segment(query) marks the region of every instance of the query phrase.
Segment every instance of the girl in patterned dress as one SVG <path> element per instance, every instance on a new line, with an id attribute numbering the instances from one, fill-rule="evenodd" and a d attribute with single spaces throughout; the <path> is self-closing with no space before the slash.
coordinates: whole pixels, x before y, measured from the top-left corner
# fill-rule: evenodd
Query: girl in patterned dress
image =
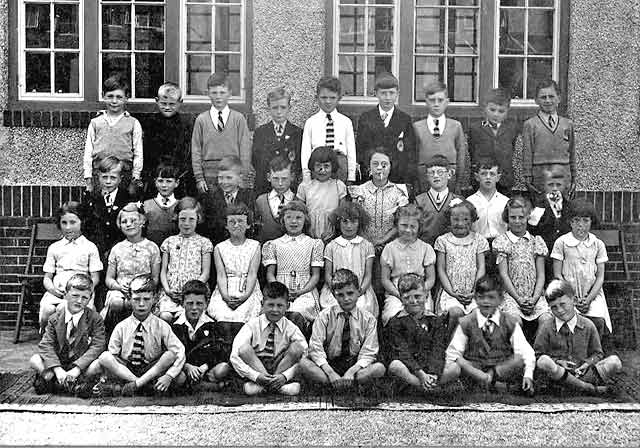
<path id="1" fill-rule="evenodd" d="M 320 238 L 324 242 L 329 241 L 334 234 L 334 229 L 329 220 L 330 215 L 338 206 L 341 200 L 346 197 L 347 193 L 346 185 L 340 180 L 334 178 L 338 165 L 335 151 L 328 147 L 318 147 L 312 152 L 307 166 L 312 173 L 312 181 L 304 182 L 298 187 L 297 198 L 306 204 L 310 220 L 309 225 L 309 235 L 313 238 Z"/>
<path id="2" fill-rule="evenodd" d="M 207 312 L 215 320 L 219 322 L 234 322 L 245 323 L 251 318 L 259 315 L 261 307 L 262 295 L 257 279 L 261 256 L 259 242 L 255 240 L 246 238 L 246 233 L 252 223 L 252 217 L 248 207 L 243 203 L 227 206 L 226 215 L 226 228 L 230 236 L 227 240 L 217 244 L 214 250 L 214 259 L 217 276 L 217 286 L 213 293 Z"/>
<path id="3" fill-rule="evenodd" d="M 321 240 L 312 238 L 306 234 L 309 224 L 309 219 L 306 206 L 302 202 L 294 200 L 282 208 L 280 219 L 284 227 L 286 234 L 279 238 L 266 242 L 262 249 L 263 263 L 267 271 L 266 277 L 268 282 L 278 281 L 288 286 L 291 302 L 289 311 L 299 313 L 308 321 L 314 321 L 319 312 L 319 296 L 316 288 L 324 262 L 323 257 L 324 246 Z"/>
<path id="4" fill-rule="evenodd" d="M 188 280 L 199 280 L 205 283 L 209 280 L 211 265 L 211 254 L 213 250 L 213 246 L 210 240 L 196 233 L 196 227 L 202 220 L 202 207 L 197 200 L 191 197 L 185 197 L 176 203 L 175 214 L 177 219 L 179 234 L 171 236 L 165 239 L 161 246 L 162 258 L 162 266 L 160 276 L 162 288 L 158 301 L 159 317 L 171 324 L 177 318 L 179 313 L 184 312 L 182 305 L 182 288 Z"/>
<path id="5" fill-rule="evenodd" d="M 532 236 L 527 230 L 527 223 L 531 210 L 531 204 L 521 196 L 516 196 L 508 201 L 501 217 L 508 225 L 508 231 L 496 237 L 492 244 L 493 250 L 496 254 L 496 264 L 505 289 L 504 300 L 500 310 L 529 322 L 537 321 L 541 316 L 550 318 L 549 309 L 544 294 L 545 272 L 545 258 L 548 254 L 548 249 L 541 236 Z"/>
<path id="6" fill-rule="evenodd" d="M 326 246 L 324 253 L 324 267 L 325 283 L 320 295 L 320 303 L 322 309 L 338 304 L 331 291 L 331 284 L 334 273 L 340 269 L 348 269 L 358 276 L 360 283 L 360 295 L 357 302 L 357 307 L 367 311 L 377 318 L 379 310 L 377 299 L 372 287 L 372 274 L 375 257 L 375 251 L 372 243 L 359 235 L 364 232 L 369 222 L 369 216 L 359 204 L 354 202 L 346 202 L 337 208 L 331 216 L 332 225 L 340 231 L 340 235 Z"/>
<path id="7" fill-rule="evenodd" d="M 469 201 L 458 199 L 452 199 L 447 215 L 452 231 L 438 237 L 435 242 L 434 248 L 437 254 L 437 271 L 442 288 L 437 309 L 439 314 L 448 312 L 450 329 L 454 327 L 461 316 L 469 313 L 477 307 L 474 298 L 474 283 L 485 274 L 485 254 L 489 249 L 488 241 L 482 236 L 471 231 L 471 226 L 478 218 L 475 207 Z"/>

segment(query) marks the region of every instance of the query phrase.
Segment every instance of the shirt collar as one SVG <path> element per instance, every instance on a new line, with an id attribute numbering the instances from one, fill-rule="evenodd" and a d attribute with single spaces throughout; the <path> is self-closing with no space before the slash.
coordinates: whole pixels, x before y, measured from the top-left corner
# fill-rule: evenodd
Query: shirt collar
<path id="1" fill-rule="evenodd" d="M 272 120 L 272 124 L 275 131 L 277 131 L 278 126 L 280 125 L 276 123 L 276 122 Z M 282 126 L 283 130 L 283 132 L 286 127 L 288 120 L 286 120 L 281 124 Z"/>
<path id="2" fill-rule="evenodd" d="M 478 327 L 481 328 L 486 324 L 487 318 L 481 313 L 479 309 L 477 309 L 476 314 L 477 319 Z M 501 313 L 499 309 L 495 309 L 497 310 L 491 315 L 490 320 L 495 324 L 500 327 L 500 321 Z"/>
<path id="3" fill-rule="evenodd" d="M 149 331 L 150 323 L 151 318 L 152 320 L 153 315 L 151 312 L 144 321 L 140 321 L 132 314 L 131 313 L 131 318 L 134 323 L 134 324 L 137 327 L 141 322 L 143 327 L 146 331 Z"/>
<path id="4" fill-rule="evenodd" d="M 432 188 L 429 189 L 429 194 L 430 194 L 432 198 L 436 199 L 440 196 L 439 195 L 444 199 L 449 196 L 449 190 L 447 186 L 445 189 L 439 192 L 436 191 Z"/>
<path id="5" fill-rule="evenodd" d="M 548 122 L 548 119 L 550 116 L 554 118 L 554 121 L 557 125 L 558 121 L 558 115 L 557 113 L 551 114 L 541 111 L 539 111 L 539 115 L 543 118 L 545 122 Z"/>
<path id="6" fill-rule="evenodd" d="M 576 247 L 582 244 L 587 247 L 592 246 L 595 242 L 595 236 L 589 232 L 587 239 L 583 241 L 577 239 L 571 232 L 570 232 L 565 235 L 564 241 L 566 245 L 572 247 Z"/>
<path id="7" fill-rule="evenodd" d="M 501 125 L 501 123 L 496 123 L 492 125 L 489 121 L 490 120 L 483 120 L 481 124 L 483 127 L 487 127 L 498 130 Z M 495 125 L 495 129 L 494 127 Z"/>
<path id="8" fill-rule="evenodd" d="M 421 240 L 417 239 L 412 242 L 407 244 L 400 241 L 399 237 L 397 240 L 396 240 L 401 249 L 407 250 L 408 249 L 415 250 L 417 247 L 419 243 L 417 243 Z"/>
<path id="9" fill-rule="evenodd" d="M 568 321 L 566 321 L 568 327 L 572 334 L 575 333 L 575 328 L 577 325 L 578 321 L 577 317 L 577 313 Z M 556 332 L 559 332 L 561 327 L 565 322 L 565 321 L 561 320 L 556 317 L 554 317 L 556 329 Z"/>
<path id="10" fill-rule="evenodd" d="M 283 242 L 284 243 L 288 243 L 294 240 L 298 242 L 303 241 L 307 238 L 311 238 L 309 236 L 303 233 L 294 237 L 290 236 L 291 235 L 286 234 L 281 237 Z"/>
<path id="11" fill-rule="evenodd" d="M 395 105 L 388 111 L 384 111 L 380 105 L 378 105 L 378 109 L 379 115 L 382 119 L 383 114 L 387 114 L 387 119 L 389 119 L 393 114 L 395 110 Z"/>
<path id="12" fill-rule="evenodd" d="M 427 123 L 432 126 L 435 125 L 435 121 L 437 118 L 438 122 L 438 126 L 442 132 L 444 125 L 446 121 L 446 117 L 444 114 L 439 117 L 433 117 L 430 113 L 427 117 Z"/>
<path id="13" fill-rule="evenodd" d="M 64 237 L 61 239 L 64 240 L 66 246 L 67 245 L 71 244 L 76 245 L 80 244 L 84 241 L 80 240 L 83 238 L 87 239 L 82 235 L 79 236 L 79 237 L 73 240 L 69 240 Z"/>
<path id="14" fill-rule="evenodd" d="M 397 185 L 391 181 L 387 181 L 387 183 L 381 187 L 377 187 L 371 180 L 366 183 L 363 186 L 368 192 L 372 194 L 380 190 L 384 190 L 395 187 Z"/>
<path id="15" fill-rule="evenodd" d="M 349 314 L 354 320 L 359 320 L 359 316 L 358 309 L 357 307 L 346 313 Z M 346 312 L 339 306 L 341 305 L 334 305 L 334 310 L 337 316 L 340 316 L 341 313 Z"/>
<path id="16" fill-rule="evenodd" d="M 223 196 L 225 199 L 226 200 L 227 195 L 231 195 L 232 200 L 235 200 L 237 196 L 239 190 L 237 188 L 235 191 L 231 192 L 222 192 Z"/>
<path id="17" fill-rule="evenodd" d="M 108 193 L 103 192 L 102 195 L 104 197 L 108 195 L 111 200 L 111 202 L 114 202 L 118 192 L 118 187 L 116 187 L 112 192 Z"/>
<path id="18" fill-rule="evenodd" d="M 350 244 L 359 244 L 361 243 L 363 239 L 360 235 L 356 235 L 355 237 L 350 240 L 348 240 L 342 236 L 340 236 L 334 239 L 335 243 L 343 247 L 345 247 L 349 245 Z"/>
<path id="19" fill-rule="evenodd" d="M 329 114 L 330 115 L 331 115 L 333 121 L 335 121 L 336 117 L 337 109 L 334 108 Z M 318 113 L 322 118 L 326 120 L 326 115 L 328 114 L 321 109 L 320 109 Z"/>
<path id="20" fill-rule="evenodd" d="M 260 330 L 261 332 L 265 330 L 269 325 L 271 323 L 264 314 L 259 315 L 259 320 Z M 281 333 L 284 333 L 284 318 L 282 318 L 276 322 L 275 323 L 276 327 L 279 329 Z"/>
<path id="21" fill-rule="evenodd" d="M 226 106 L 221 110 L 219 110 L 213 106 L 210 108 L 211 112 L 215 114 L 217 118 L 217 116 L 219 112 L 222 112 L 223 116 L 224 116 L 230 113 L 230 110 L 228 105 L 224 105 Z"/>
<path id="22" fill-rule="evenodd" d="M 195 328 L 194 328 L 186 317 L 186 314 L 183 312 L 179 314 L 179 315 L 174 324 L 185 324 L 194 334 L 203 324 L 210 322 L 215 322 L 207 314 L 203 312 L 197 322 Z"/>
<path id="23" fill-rule="evenodd" d="M 525 233 L 522 237 L 517 236 L 514 234 L 509 230 L 505 233 L 510 242 L 515 243 L 521 239 L 530 240 L 532 239 L 532 235 L 527 231 Z"/>
<path id="24" fill-rule="evenodd" d="M 290 189 L 286 191 L 283 194 L 286 200 L 289 201 L 293 200 L 294 195 L 292 191 Z M 269 200 L 273 199 L 278 198 L 278 193 L 273 189 L 269 192 L 268 197 Z"/>
<path id="25" fill-rule="evenodd" d="M 74 324 L 77 328 L 80 319 L 84 313 L 84 309 L 81 311 L 75 314 L 71 314 L 71 313 L 68 308 L 69 307 L 65 307 L 65 324 L 68 324 L 72 319 L 74 322 Z"/>
<path id="26" fill-rule="evenodd" d="M 168 197 L 167 198 L 168 201 L 166 205 L 163 204 L 164 197 L 159 193 L 156 197 L 156 202 L 162 206 L 169 207 L 171 207 L 176 201 L 175 195 L 173 194 L 172 194 Z"/>

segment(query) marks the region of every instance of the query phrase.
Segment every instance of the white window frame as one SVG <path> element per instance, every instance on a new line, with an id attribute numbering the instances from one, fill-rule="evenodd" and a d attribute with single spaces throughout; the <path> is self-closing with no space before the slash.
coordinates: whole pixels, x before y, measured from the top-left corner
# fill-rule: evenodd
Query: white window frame
<path id="1" fill-rule="evenodd" d="M 179 57 L 180 61 L 179 66 L 179 85 L 183 92 L 183 101 L 186 103 L 195 103 L 210 102 L 208 95 L 187 95 L 187 78 L 186 71 L 188 54 L 206 53 L 201 51 L 187 51 L 187 5 L 209 6 L 214 11 L 215 7 L 220 6 L 228 7 L 231 6 L 240 6 L 240 90 L 239 94 L 234 93 L 229 102 L 235 104 L 243 104 L 246 100 L 246 60 L 247 56 L 246 41 L 246 12 L 247 4 L 246 0 L 235 0 L 231 2 L 214 1 L 209 3 L 194 2 L 190 0 L 180 0 L 180 34 Z M 211 73 L 215 72 L 215 55 L 237 55 L 236 51 L 216 51 L 215 46 L 215 33 L 216 27 L 215 14 L 212 14 L 212 28 L 211 32 L 212 40 L 211 44 L 212 48 L 209 53 L 211 56 Z"/>
<path id="2" fill-rule="evenodd" d="M 18 100 L 49 101 L 79 102 L 84 100 L 84 18 L 84 0 L 78 2 L 61 0 L 19 0 L 18 9 L 18 31 L 19 37 L 18 41 L 19 63 Z M 51 13 L 49 18 L 50 22 L 51 44 L 50 48 L 43 49 L 26 48 L 26 19 L 25 15 L 26 3 L 35 4 L 49 5 Z M 53 12 L 56 4 L 69 4 L 78 6 L 78 22 L 79 44 L 78 49 L 62 49 L 58 52 L 54 46 L 55 18 Z M 56 52 L 63 53 L 71 52 L 79 54 L 79 93 L 56 93 L 54 88 L 55 82 L 55 68 L 54 61 Z M 50 56 L 50 64 L 51 70 L 50 77 L 51 93 L 39 92 L 26 92 L 26 53 L 28 52 L 48 52 Z"/>
<path id="3" fill-rule="evenodd" d="M 379 5 L 385 8 L 393 7 L 394 15 L 393 51 L 389 53 L 375 52 L 371 53 L 367 51 L 369 17 L 368 13 L 370 2 L 364 3 L 345 3 L 341 4 L 339 0 L 334 0 L 333 15 L 333 28 L 334 32 L 333 41 L 333 76 L 339 77 L 339 59 L 341 55 L 355 55 L 364 57 L 365 62 L 363 74 L 364 76 L 364 92 L 367 92 L 367 86 L 368 71 L 366 58 L 371 55 L 392 56 L 392 72 L 397 75 L 399 71 L 400 36 L 399 32 L 401 15 L 400 14 L 400 4 L 401 0 L 393 0 L 392 5 Z M 340 37 L 340 6 L 365 7 L 364 50 L 360 52 L 351 52 L 339 53 Z M 378 99 L 374 96 L 365 96 L 346 96 L 342 98 L 341 103 L 355 103 L 359 104 L 366 103 L 377 104 Z M 375 10 L 375 4 L 373 6 Z"/>

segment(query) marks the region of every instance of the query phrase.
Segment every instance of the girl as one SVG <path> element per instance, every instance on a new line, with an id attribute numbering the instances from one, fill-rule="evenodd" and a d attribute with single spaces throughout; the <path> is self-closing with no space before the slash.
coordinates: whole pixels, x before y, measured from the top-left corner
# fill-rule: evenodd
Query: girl
<path id="1" fill-rule="evenodd" d="M 324 246 L 321 240 L 312 238 L 305 234 L 309 225 L 309 218 L 304 203 L 294 200 L 282 208 L 280 218 L 286 234 L 279 238 L 265 243 L 262 250 L 263 263 L 267 270 L 266 278 L 268 282 L 278 281 L 286 285 L 289 289 L 291 304 L 289 311 L 300 313 L 308 321 L 314 321 L 319 311 L 319 299 L 316 286 L 320 278 L 320 272 L 323 265 L 323 252 Z"/>
<path id="2" fill-rule="evenodd" d="M 435 281 L 435 269 L 436 255 L 432 247 L 418 238 L 422 216 L 422 210 L 414 204 L 410 204 L 398 208 L 394 216 L 394 224 L 397 230 L 398 237 L 385 246 L 382 252 L 380 261 L 381 265 L 381 280 L 386 293 L 382 315 L 383 325 L 387 325 L 390 319 L 397 315 L 403 308 L 397 286 L 398 279 L 403 275 L 410 273 L 416 274 L 423 278 L 425 291 L 430 291 Z M 425 305 L 425 312 L 433 313 L 433 304 L 429 293 Z"/>
<path id="3" fill-rule="evenodd" d="M 226 228 L 229 234 L 229 239 L 217 244 L 214 250 L 214 259 L 217 276 L 217 285 L 210 302 L 207 313 L 216 321 L 245 323 L 251 318 L 259 315 L 261 307 L 262 295 L 257 279 L 261 256 L 260 251 L 260 244 L 255 240 L 246 238 L 246 232 L 251 226 L 251 213 L 245 204 L 241 203 L 228 206 L 226 212 Z"/>
<path id="4" fill-rule="evenodd" d="M 100 313 L 105 320 L 105 327 L 109 335 L 118 322 L 127 317 L 125 305 L 125 299 L 128 295 L 129 284 L 134 277 L 145 275 L 150 275 L 157 286 L 161 268 L 161 260 L 160 251 L 157 245 L 142 236 L 142 231 L 146 221 L 145 214 L 141 211 L 138 203 L 127 203 L 118 214 L 116 224 L 127 239 L 116 244 L 109 253 L 105 284 L 108 289 L 106 297 L 105 306 Z"/>
<path id="5" fill-rule="evenodd" d="M 103 268 L 97 247 L 82 234 L 84 218 L 81 203 L 74 201 L 64 202 L 56 213 L 56 224 L 62 235 L 62 239 L 51 244 L 47 250 L 47 255 L 43 268 L 44 274 L 43 285 L 46 291 L 40 301 L 39 322 L 41 333 L 45 328 L 49 318 L 55 311 L 57 306 L 65 303 L 64 298 L 67 280 L 77 273 L 85 273 L 91 275 L 94 290 L 99 281 L 100 273 Z M 87 306 L 94 308 L 93 297 Z"/>
<path id="6" fill-rule="evenodd" d="M 479 234 L 471 231 L 471 226 L 478 218 L 475 207 L 469 201 L 458 199 L 453 199 L 447 212 L 447 221 L 450 222 L 451 231 L 437 238 L 434 247 L 437 254 L 437 267 L 438 275 L 442 288 L 438 308 L 439 314 L 449 312 L 450 329 L 457 323 L 458 318 L 471 312 L 476 306 L 474 298 L 474 287 L 476 280 L 485 275 L 485 253 L 490 249 L 487 240 Z"/>
<path id="7" fill-rule="evenodd" d="M 196 233 L 196 226 L 202 222 L 202 207 L 198 201 L 191 197 L 184 197 L 175 205 L 175 215 L 180 233 L 164 240 L 160 249 L 162 253 L 162 265 L 160 276 L 162 287 L 158 302 L 159 312 L 159 317 L 171 324 L 180 312 L 185 311 L 181 305 L 182 299 L 182 288 L 188 280 L 198 280 L 206 284 L 209 279 L 211 264 L 211 254 L 213 250 L 213 246 L 210 240 Z"/>
<path id="8" fill-rule="evenodd" d="M 505 312 L 517 316 L 526 321 L 535 321 L 550 310 L 544 297 L 545 267 L 545 258 L 548 254 L 548 249 L 541 236 L 532 236 L 527 230 L 527 224 L 531 211 L 531 204 L 521 196 L 516 196 L 508 201 L 501 217 L 508 225 L 508 231 L 495 238 L 492 246 L 496 256 L 496 264 L 505 289 L 505 298 L 500 309 Z"/>
<path id="9" fill-rule="evenodd" d="M 333 178 L 338 166 L 335 151 L 328 147 L 318 147 L 312 152 L 307 166 L 312 173 L 312 181 L 304 182 L 298 187 L 297 198 L 306 204 L 310 218 L 309 229 L 309 235 L 313 238 L 320 238 L 324 241 L 328 241 L 333 236 L 334 230 L 329 221 L 329 216 L 338 206 L 347 193 L 345 184 L 340 180 Z"/>
<path id="10" fill-rule="evenodd" d="M 375 251 L 373 245 L 359 234 L 366 231 L 369 221 L 369 217 L 361 206 L 354 202 L 345 202 L 332 213 L 331 220 L 333 227 L 340 230 L 340 235 L 326 246 L 324 254 L 324 267 L 325 283 L 320 296 L 320 304 L 323 309 L 338 304 L 331 291 L 331 284 L 333 275 L 337 270 L 345 268 L 350 270 L 356 274 L 360 280 L 360 290 L 362 294 L 358 299 L 357 304 L 359 308 L 367 311 L 377 318 L 379 310 L 378 303 L 371 284 L 373 265 L 375 258 Z"/>
<path id="11" fill-rule="evenodd" d="M 598 222 L 594 207 L 585 201 L 575 200 L 567 212 L 567 217 L 572 230 L 558 238 L 554 244 L 551 255 L 555 277 L 569 282 L 576 292 L 576 307 L 578 311 L 591 319 L 596 326 L 601 338 L 605 335 L 605 325 L 608 331 L 612 333 L 612 326 L 603 290 L 605 264 L 608 260 L 606 249 L 603 242 L 590 232 L 592 226 L 597 226 Z"/>

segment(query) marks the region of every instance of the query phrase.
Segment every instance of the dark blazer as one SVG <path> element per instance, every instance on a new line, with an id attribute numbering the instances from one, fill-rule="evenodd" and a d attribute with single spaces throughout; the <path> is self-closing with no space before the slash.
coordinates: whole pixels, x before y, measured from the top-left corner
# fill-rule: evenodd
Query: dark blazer
<path id="1" fill-rule="evenodd" d="M 284 156 L 292 162 L 292 169 L 295 176 L 295 181 L 291 188 L 295 192 L 297 185 L 301 178 L 302 169 L 300 159 L 302 136 L 302 129 L 299 127 L 287 121 L 285 126 L 283 136 L 277 137 L 275 133 L 273 121 L 270 121 L 255 130 L 253 138 L 252 157 L 252 163 L 256 171 L 255 186 L 255 190 L 257 195 L 270 191 L 271 187 L 267 177 L 269 170 L 269 164 L 272 159 L 278 156 Z"/>
<path id="2" fill-rule="evenodd" d="M 385 147 L 392 153 L 392 167 L 388 180 L 397 183 L 413 184 L 417 174 L 416 165 L 416 140 L 411 117 L 396 106 L 388 126 L 384 128 L 384 122 L 380 116 L 378 107 L 368 110 L 361 115 L 358 122 L 356 142 L 357 160 L 360 165 L 363 181 L 369 178 L 369 155 L 371 150 L 379 146 Z"/>
<path id="3" fill-rule="evenodd" d="M 185 346 L 186 362 L 192 365 L 199 366 L 205 363 L 212 369 L 218 363 L 224 360 L 220 358 L 221 354 L 221 348 L 216 341 L 215 322 L 206 322 L 201 327 L 196 330 L 193 341 L 189 337 L 188 328 L 186 324 L 173 324 L 172 329 L 174 333 L 183 344 Z"/>
<path id="4" fill-rule="evenodd" d="M 226 219 L 225 215 L 227 206 L 224 196 L 224 194 L 220 188 L 216 188 L 213 192 L 209 191 L 199 197 L 200 201 L 204 209 L 204 223 L 198 227 L 198 231 L 204 236 L 208 237 L 212 242 L 214 246 L 228 238 L 226 230 Z M 253 190 L 240 188 L 237 193 L 234 204 L 243 203 L 248 207 L 252 214 L 255 206 L 255 194 Z M 251 228 L 247 233 L 247 237 L 252 237 Z"/>
<path id="5" fill-rule="evenodd" d="M 571 231 L 571 227 L 566 217 L 568 211 L 571 206 L 571 201 L 563 195 L 563 201 L 562 210 L 559 218 L 556 218 L 547 199 L 544 195 L 535 205 L 538 207 L 546 209 L 536 226 L 529 226 L 530 233 L 533 235 L 540 235 L 546 243 L 550 254 L 557 238 L 562 235 Z M 549 281 L 552 277 L 548 277 Z"/>
<path id="6" fill-rule="evenodd" d="M 78 323 L 76 338 L 73 345 L 69 345 L 66 336 L 67 327 L 65 321 L 65 308 L 58 310 L 50 317 L 41 341 L 38 346 L 40 356 L 42 357 L 45 368 L 49 369 L 60 366 L 67 368 L 72 364 L 85 371 L 88 367 L 106 348 L 105 330 L 103 321 L 99 314 L 90 308 L 86 308 Z"/>
<path id="7" fill-rule="evenodd" d="M 519 130 L 518 126 L 514 121 L 506 120 L 498 129 L 495 135 L 492 128 L 482 123 L 478 123 L 472 126 L 469 131 L 468 142 L 469 151 L 472 164 L 476 163 L 480 158 L 487 157 L 495 158 L 502 170 L 502 174 L 499 185 L 507 189 L 511 189 L 514 184 L 513 153 Z"/>
<path id="8" fill-rule="evenodd" d="M 95 243 L 104 262 L 106 259 L 106 253 L 118 242 L 123 240 L 124 236 L 118 228 L 116 223 L 118 214 L 124 205 L 132 201 L 132 199 L 126 189 L 119 187 L 112 207 L 107 208 L 104 199 L 100 192 L 84 193 L 82 201 L 88 212 L 88 218 L 85 227 L 85 232 L 88 239 Z"/>

